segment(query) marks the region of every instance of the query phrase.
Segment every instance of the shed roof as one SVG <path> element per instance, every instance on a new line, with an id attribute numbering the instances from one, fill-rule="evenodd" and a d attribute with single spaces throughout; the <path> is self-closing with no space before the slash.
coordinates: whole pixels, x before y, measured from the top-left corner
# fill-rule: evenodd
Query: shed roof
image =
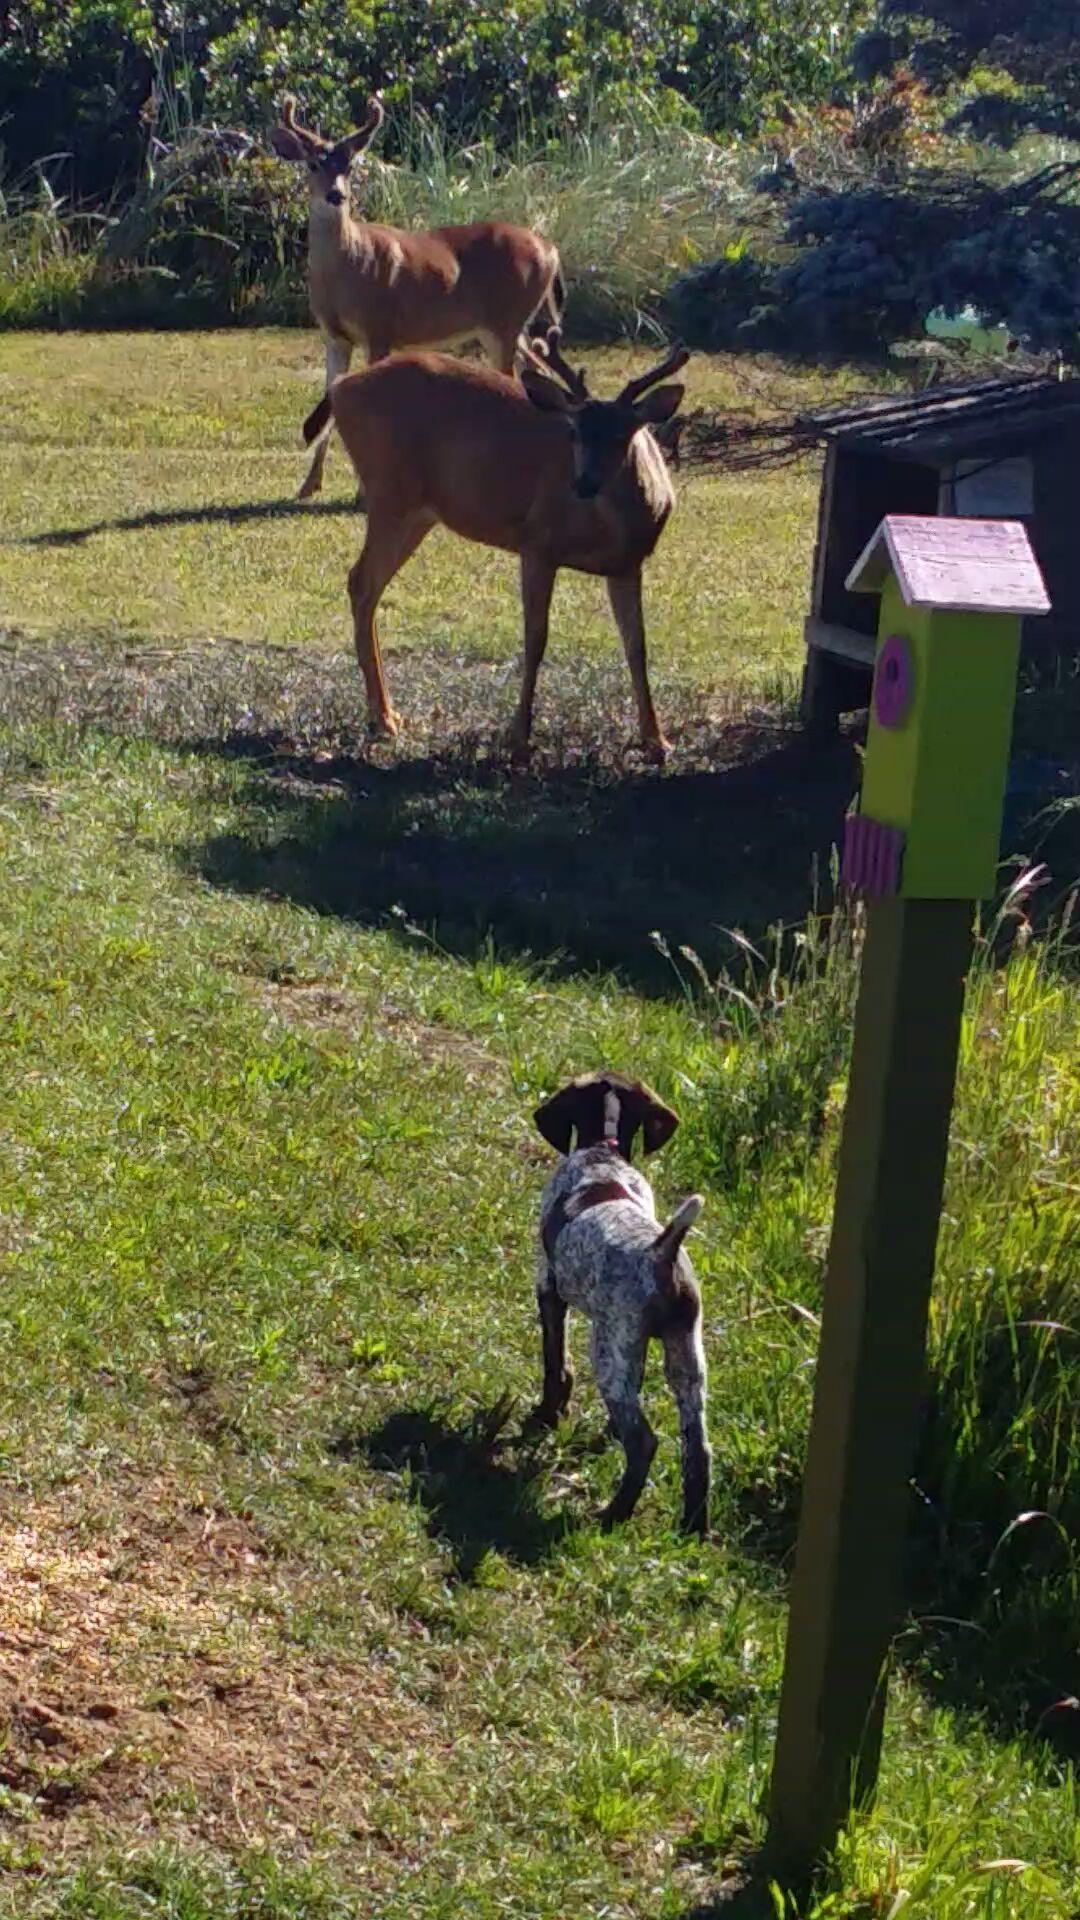
<path id="1" fill-rule="evenodd" d="M 930 464 L 942 463 L 969 455 L 1003 455 L 1027 450 L 1046 437 L 1072 427 L 1080 436 L 1080 378 L 1061 379 L 1055 374 L 1035 374 L 981 379 L 961 385 L 942 385 L 915 395 L 887 396 L 819 411 L 811 418 L 822 439 Z"/>
<path id="2" fill-rule="evenodd" d="M 1024 526 L 1020 522 L 941 517 L 888 515 L 884 519 L 847 576 L 846 586 L 853 591 L 879 592 L 889 574 L 894 574 L 906 605 L 919 608 L 1026 615 L 1049 613 L 1049 598 Z"/>

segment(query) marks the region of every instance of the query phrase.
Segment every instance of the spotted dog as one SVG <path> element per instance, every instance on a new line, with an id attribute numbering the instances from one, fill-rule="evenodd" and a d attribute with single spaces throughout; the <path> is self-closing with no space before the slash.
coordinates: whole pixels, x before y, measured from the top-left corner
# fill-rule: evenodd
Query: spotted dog
<path id="1" fill-rule="evenodd" d="M 601 1520 L 608 1526 L 630 1517 L 640 1496 L 658 1443 L 642 1409 L 640 1395 L 649 1340 L 662 1343 L 666 1378 L 678 1409 L 682 1459 L 683 1528 L 700 1534 L 706 1530 L 711 1456 L 705 1426 L 706 1369 L 702 1343 L 700 1295 L 682 1242 L 704 1205 L 698 1194 L 686 1199 L 664 1228 L 656 1218 L 651 1186 L 631 1162 L 633 1142 L 640 1131 L 645 1153 L 656 1151 L 671 1137 L 679 1118 L 645 1086 L 609 1072 L 581 1076 L 540 1106 L 533 1117 L 542 1135 L 563 1157 L 544 1187 L 541 1203 L 537 1293 L 543 1345 L 543 1395 L 532 1419 L 553 1427 L 570 1401 L 573 1383 L 566 1352 L 567 1309 L 581 1310 L 591 1322 L 591 1356 L 599 1390 L 627 1460 L 621 1481 Z"/>

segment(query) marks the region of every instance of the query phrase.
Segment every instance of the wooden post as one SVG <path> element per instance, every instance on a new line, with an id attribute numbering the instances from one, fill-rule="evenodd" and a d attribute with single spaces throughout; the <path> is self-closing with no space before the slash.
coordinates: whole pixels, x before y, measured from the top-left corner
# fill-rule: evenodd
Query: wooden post
<path id="1" fill-rule="evenodd" d="M 849 586 L 883 593 L 861 811 L 846 822 L 843 878 L 867 895 L 866 926 L 793 1585 L 766 1849 L 768 1869 L 787 1884 L 803 1882 L 832 1844 L 852 1807 L 867 1804 L 876 1784 L 884 1723 L 888 1656 L 896 1619 L 910 1474 L 924 1374 L 926 1334 L 975 899 L 994 885 L 1019 641 L 1019 614 L 1047 610 L 1045 591 L 1021 526 L 889 517 L 850 574 Z"/>
<path id="2" fill-rule="evenodd" d="M 769 1852 L 781 1877 L 800 1877 L 834 1839 L 852 1804 L 865 1804 L 876 1781 L 885 1705 L 885 1670 L 892 1631 L 916 1422 L 923 1381 L 926 1329 L 972 924 L 971 902 L 893 899 L 869 902 L 849 1092 L 844 1123 L 810 1442 L 805 1472 L 779 1732 L 773 1772 Z"/>

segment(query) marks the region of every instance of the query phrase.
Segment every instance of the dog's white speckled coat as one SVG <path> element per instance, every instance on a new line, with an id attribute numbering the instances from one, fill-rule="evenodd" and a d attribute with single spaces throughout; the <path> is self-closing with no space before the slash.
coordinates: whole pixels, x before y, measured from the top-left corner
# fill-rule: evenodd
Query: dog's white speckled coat
<path id="1" fill-rule="evenodd" d="M 545 1185 L 541 1201 L 537 1295 L 544 1342 L 544 1393 L 536 1418 L 553 1425 L 569 1400 L 573 1380 L 566 1362 L 565 1319 L 567 1308 L 582 1311 L 590 1321 L 592 1364 L 613 1428 L 627 1452 L 626 1472 L 604 1519 L 627 1518 L 640 1495 L 657 1443 L 642 1410 L 640 1397 L 649 1340 L 655 1336 L 663 1346 L 666 1378 L 678 1408 L 683 1468 L 683 1524 L 699 1532 L 705 1525 L 710 1457 L 705 1428 L 706 1368 L 702 1343 L 700 1296 L 681 1242 L 702 1206 L 697 1197 L 683 1205 L 667 1228 L 660 1229 L 649 1182 L 630 1162 L 623 1149 L 643 1121 L 638 1118 L 627 1136 L 627 1114 L 634 1098 L 659 1105 L 647 1089 L 599 1074 L 576 1084 L 588 1098 L 571 1122 L 582 1145 L 566 1154 Z M 590 1098 L 600 1082 L 603 1102 Z M 551 1138 L 551 1125 L 540 1127 Z"/>

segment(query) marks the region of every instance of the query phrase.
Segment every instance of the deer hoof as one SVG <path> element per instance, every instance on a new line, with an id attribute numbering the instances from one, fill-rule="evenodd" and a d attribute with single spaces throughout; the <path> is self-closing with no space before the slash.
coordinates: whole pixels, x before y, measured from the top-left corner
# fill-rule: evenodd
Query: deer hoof
<path id="1" fill-rule="evenodd" d="M 297 498 L 302 501 L 315 496 L 321 489 L 321 479 L 308 475 L 298 492 Z"/>
<path id="2" fill-rule="evenodd" d="M 661 733 L 647 738 L 642 741 L 642 750 L 649 763 L 658 766 L 663 766 L 668 758 L 672 750 L 670 743 Z"/>
<path id="3" fill-rule="evenodd" d="M 373 716 L 369 724 L 372 735 L 377 739 L 389 740 L 398 736 L 401 726 L 401 717 L 393 708 L 388 708 L 384 713 Z"/>

